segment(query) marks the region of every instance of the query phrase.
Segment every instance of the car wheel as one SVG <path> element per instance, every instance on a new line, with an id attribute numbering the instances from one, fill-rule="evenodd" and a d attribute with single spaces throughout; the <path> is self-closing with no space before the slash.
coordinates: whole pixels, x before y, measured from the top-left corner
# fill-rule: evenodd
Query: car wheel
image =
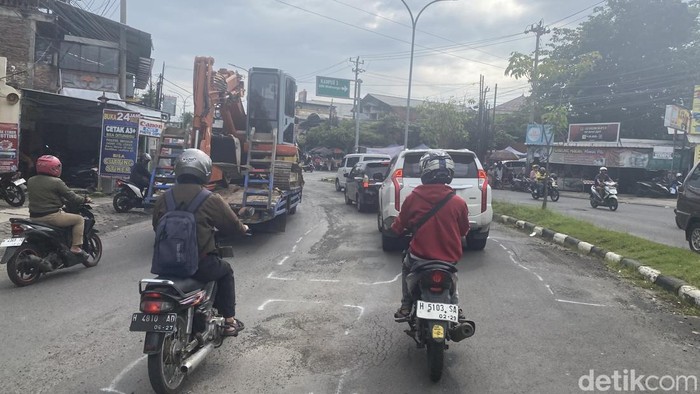
<path id="1" fill-rule="evenodd" d="M 700 253 L 700 222 L 697 221 L 690 224 L 687 231 L 688 233 L 688 240 L 690 249 L 696 253 Z"/>
<path id="2" fill-rule="evenodd" d="M 340 185 L 339 179 L 336 178 L 335 183 L 335 188 L 337 192 L 340 192 L 342 189 Z"/>
<path id="3" fill-rule="evenodd" d="M 361 202 L 361 197 L 358 195 L 356 195 L 356 207 L 358 212 L 363 212 L 365 209 L 364 205 Z"/>
<path id="4" fill-rule="evenodd" d="M 349 198 L 347 194 L 347 190 L 344 195 L 345 203 L 347 205 L 352 205 L 352 201 Z"/>

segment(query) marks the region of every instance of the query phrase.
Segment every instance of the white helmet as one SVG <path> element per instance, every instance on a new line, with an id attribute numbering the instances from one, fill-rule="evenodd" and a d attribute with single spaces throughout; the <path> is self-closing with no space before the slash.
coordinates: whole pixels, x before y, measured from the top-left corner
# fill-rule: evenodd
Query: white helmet
<path id="1" fill-rule="evenodd" d="M 604 167 L 600 167 L 599 171 L 601 172 L 605 172 L 603 171 L 607 172 L 607 168 L 603 166 Z"/>
<path id="2" fill-rule="evenodd" d="M 419 165 L 421 176 L 421 180 L 423 184 L 434 184 L 439 183 L 448 184 L 452 181 L 454 174 L 454 162 L 449 154 L 440 150 L 429 150 L 420 158 Z"/>

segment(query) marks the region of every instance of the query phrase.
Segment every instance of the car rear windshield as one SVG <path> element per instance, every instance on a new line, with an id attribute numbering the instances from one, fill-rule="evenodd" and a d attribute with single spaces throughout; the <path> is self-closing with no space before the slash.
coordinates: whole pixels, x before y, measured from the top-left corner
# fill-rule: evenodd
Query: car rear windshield
<path id="1" fill-rule="evenodd" d="M 379 157 L 365 156 L 363 160 L 364 161 L 373 161 L 390 160 L 386 157 Z"/>
<path id="2" fill-rule="evenodd" d="M 454 178 L 478 178 L 478 168 L 473 155 L 468 153 L 461 154 L 457 153 L 451 153 L 450 155 L 454 161 L 455 167 L 455 171 Z M 420 174 L 419 161 L 423 153 L 418 153 L 416 154 L 407 154 L 404 158 L 403 177 L 408 178 L 420 178 Z"/>
<path id="3" fill-rule="evenodd" d="M 374 174 L 380 174 L 386 176 L 387 172 L 389 168 L 389 160 L 384 162 L 372 163 L 367 163 L 365 169 L 365 173 L 370 179 L 374 179 Z"/>

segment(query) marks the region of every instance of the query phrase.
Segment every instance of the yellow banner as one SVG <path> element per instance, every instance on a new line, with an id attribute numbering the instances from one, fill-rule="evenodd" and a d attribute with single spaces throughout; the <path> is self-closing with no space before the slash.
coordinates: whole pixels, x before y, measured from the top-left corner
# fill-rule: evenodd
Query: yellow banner
<path id="1" fill-rule="evenodd" d="M 691 123 L 690 134 L 700 134 L 700 85 L 695 85 L 694 90 Z"/>

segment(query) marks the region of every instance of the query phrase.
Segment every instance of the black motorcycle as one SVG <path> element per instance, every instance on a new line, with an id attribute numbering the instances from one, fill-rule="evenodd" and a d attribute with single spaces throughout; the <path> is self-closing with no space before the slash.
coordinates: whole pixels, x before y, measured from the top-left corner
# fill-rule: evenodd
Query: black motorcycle
<path id="1" fill-rule="evenodd" d="M 531 187 L 531 180 L 523 175 L 516 175 L 511 181 L 510 186 L 511 190 L 516 191 L 525 192 L 529 192 Z"/>
<path id="2" fill-rule="evenodd" d="M 22 178 L 21 173 L 12 171 L 0 174 L 0 197 L 4 199 L 10 206 L 17 207 L 21 206 L 24 204 L 26 197 L 24 184 L 27 182 Z"/>
<path id="3" fill-rule="evenodd" d="M 452 303 L 452 291 L 456 284 L 453 276 L 458 271 L 454 264 L 436 260 L 418 260 L 413 266 L 411 272 L 407 277 L 407 283 L 412 292 L 414 301 L 410 315 L 403 319 L 396 319 L 397 322 L 405 322 L 409 323 L 409 329 L 404 331 L 408 335 L 416 342 L 417 348 L 426 348 L 429 374 L 432 381 L 439 381 L 442 375 L 444 360 L 444 351 L 449 348 L 447 341 L 457 342 L 472 336 L 475 331 L 475 322 L 466 320 L 459 322 L 459 306 Z"/>
<path id="4" fill-rule="evenodd" d="M 133 208 L 144 208 L 144 195 L 139 187 L 132 183 L 121 179 L 116 180 L 117 191 L 113 199 L 113 207 L 117 213 L 123 213 L 127 212 Z"/>
<path id="5" fill-rule="evenodd" d="M 557 177 L 556 175 L 552 175 L 547 178 L 548 185 L 547 186 L 547 196 L 550 196 L 551 201 L 555 202 L 559 200 L 560 196 L 559 189 L 558 191 Z M 533 182 L 530 189 L 531 195 L 533 199 L 537 200 L 543 197 L 544 191 L 544 185 L 540 182 Z"/>
<path id="6" fill-rule="evenodd" d="M 70 252 L 72 241 L 72 232 L 70 227 L 62 228 L 19 218 L 10 218 L 12 237 L 1 242 L 0 247 L 5 247 L 6 249 L 0 264 L 7 264 L 7 271 L 10 279 L 16 286 L 26 286 L 35 283 L 42 274 L 56 270 L 70 267 L 81 263 L 88 268 L 96 266 L 102 257 L 102 243 L 97 231 L 94 227 L 95 220 L 89 205 L 83 204 L 76 207 L 66 207 L 65 212 L 80 214 L 84 219 L 83 249 L 88 255 L 87 260 Z"/>
<path id="7" fill-rule="evenodd" d="M 61 178 L 64 179 L 65 183 L 71 187 L 85 189 L 89 192 L 93 192 L 97 189 L 98 181 L 98 168 L 93 164 L 85 164 L 73 167 L 66 168 Z"/>
<path id="8" fill-rule="evenodd" d="M 153 279 L 142 279 L 139 284 L 140 300 L 140 313 L 133 313 L 129 331 L 146 332 L 143 352 L 148 355 L 148 374 L 151 385 L 156 393 L 173 393 L 178 390 L 187 374 L 195 370 L 212 350 L 222 345 L 224 338 L 222 334 L 225 327 L 225 320 L 213 306 L 216 292 L 216 282 L 203 283 L 191 278 L 181 278 L 165 276 L 159 276 Z M 222 257 L 233 257 L 231 247 L 218 247 L 219 253 Z"/>

